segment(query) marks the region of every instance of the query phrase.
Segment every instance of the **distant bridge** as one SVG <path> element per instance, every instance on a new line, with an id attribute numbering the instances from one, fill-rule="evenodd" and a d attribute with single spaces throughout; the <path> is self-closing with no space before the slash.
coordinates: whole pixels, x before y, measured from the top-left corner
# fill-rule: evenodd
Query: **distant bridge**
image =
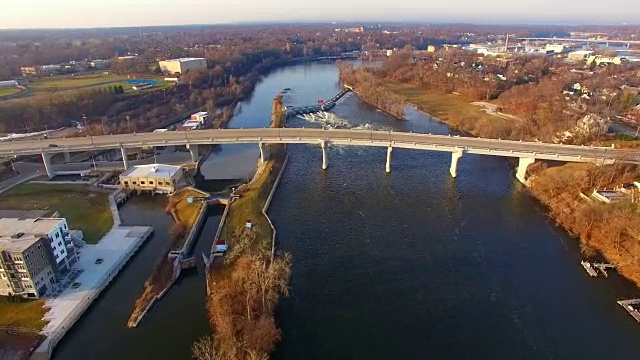
<path id="1" fill-rule="evenodd" d="M 48 176 L 55 176 L 50 157 L 56 153 L 98 150 L 120 148 L 123 154 L 123 168 L 129 168 L 129 161 L 126 157 L 126 148 L 154 147 L 185 145 L 190 150 L 192 162 L 198 161 L 198 144 L 224 144 L 255 143 L 259 144 L 262 162 L 266 160 L 265 144 L 276 143 L 288 143 L 319 144 L 322 149 L 322 169 L 328 169 L 328 144 L 387 147 L 386 171 L 390 173 L 391 155 L 393 148 L 401 148 L 447 152 L 451 153 L 450 173 L 454 178 L 457 174 L 457 162 L 465 153 L 518 158 L 519 164 L 516 177 L 524 183 L 527 167 L 538 159 L 571 162 L 583 162 L 603 164 L 619 161 L 640 164 L 640 150 L 618 149 L 598 147 L 550 144 L 546 143 L 503 140 L 387 131 L 373 131 L 353 129 L 334 129 L 330 130 L 297 128 L 253 128 L 249 129 L 223 129 L 197 130 L 182 132 L 161 132 L 122 134 L 58 139 L 13 141 L 0 143 L 0 156 L 13 156 L 41 154 Z"/>
<path id="2" fill-rule="evenodd" d="M 558 38 L 552 37 L 554 38 L 540 37 L 530 37 L 526 38 L 519 38 L 519 40 L 524 40 L 526 41 L 531 40 L 538 41 L 536 40 L 551 41 L 574 42 L 596 43 L 599 44 L 622 44 L 628 47 L 632 44 L 640 44 L 640 41 L 636 40 L 619 40 L 597 39 L 591 39 L 569 38 Z"/>

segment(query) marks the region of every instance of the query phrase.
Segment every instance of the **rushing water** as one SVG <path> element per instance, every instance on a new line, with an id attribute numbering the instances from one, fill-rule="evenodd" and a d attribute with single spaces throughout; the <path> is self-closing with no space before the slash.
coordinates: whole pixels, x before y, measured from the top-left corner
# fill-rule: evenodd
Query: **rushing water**
<path id="1" fill-rule="evenodd" d="M 293 254 L 291 296 L 282 302 L 277 313 L 284 339 L 274 357 L 279 360 L 320 359 L 637 359 L 640 353 L 640 327 L 614 300 L 639 294 L 637 290 L 614 273 L 608 279 L 588 277 L 581 268 L 578 244 L 549 221 L 540 207 L 515 180 L 513 172 L 504 159 L 466 154 L 458 163 L 458 178 L 449 177 L 449 153 L 393 149 L 390 175 L 384 172 L 386 148 L 331 146 L 329 152 L 329 169 L 322 172 L 320 146 L 289 145 L 290 160 L 269 212 L 278 230 L 278 249 Z M 132 223 L 153 224 L 157 232 L 59 346 L 55 359 L 188 359 L 191 342 L 208 331 L 204 307 L 204 281 L 199 273 L 181 280 L 143 321 L 138 329 L 126 329 L 126 320 L 147 276 L 169 243 L 166 234 L 168 223 L 159 196 L 150 202 L 133 202 L 123 210 Z M 252 98 L 240 106 L 231 127 L 267 127 L 272 98 L 285 87 L 293 89 L 283 98 L 287 105 L 314 104 L 339 92 L 337 69 L 333 64 L 318 63 L 288 67 L 274 72 L 258 85 Z M 350 94 L 331 111 L 353 127 L 447 134 L 449 128 L 410 108 L 405 122 L 398 122 Z M 250 153 L 214 170 L 225 171 L 225 166 L 242 167 L 249 177 L 258 156 L 257 146 L 224 147 L 219 154 Z M 209 217 L 195 253 L 208 246 L 220 217 Z M 324 125 L 293 118 L 287 126 L 318 127 Z"/>

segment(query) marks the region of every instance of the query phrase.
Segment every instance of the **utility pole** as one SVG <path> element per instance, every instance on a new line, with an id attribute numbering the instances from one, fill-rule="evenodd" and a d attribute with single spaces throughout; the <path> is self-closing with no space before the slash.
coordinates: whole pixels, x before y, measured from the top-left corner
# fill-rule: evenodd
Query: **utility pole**
<path id="1" fill-rule="evenodd" d="M 126 119 L 128 127 L 129 133 L 132 133 L 131 129 L 130 120 L 130 116 L 128 115 L 126 115 Z"/>
<path id="2" fill-rule="evenodd" d="M 84 124 L 85 132 L 88 130 L 87 127 L 87 118 L 86 114 L 83 114 L 83 118 L 82 116 Z"/>
<path id="3" fill-rule="evenodd" d="M 28 133 L 30 132 L 29 129 L 27 122 L 25 121 L 24 123 L 27 134 Z"/>
<path id="4" fill-rule="evenodd" d="M 102 131 L 103 135 L 106 135 L 104 121 L 104 117 L 101 117 Z"/>

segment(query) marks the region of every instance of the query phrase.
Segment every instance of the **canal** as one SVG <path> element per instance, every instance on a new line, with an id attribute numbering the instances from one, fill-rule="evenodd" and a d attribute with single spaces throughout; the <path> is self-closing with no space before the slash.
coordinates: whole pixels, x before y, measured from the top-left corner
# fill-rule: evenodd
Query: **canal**
<path id="1" fill-rule="evenodd" d="M 330 146 L 328 170 L 322 172 L 320 146 L 289 145 L 290 160 L 269 212 L 278 230 L 278 250 L 293 254 L 291 296 L 280 303 L 277 316 L 284 337 L 274 358 L 280 360 L 311 359 L 422 359 L 426 358 L 517 359 L 635 359 L 640 351 L 640 326 L 615 303 L 616 298 L 637 295 L 637 290 L 615 274 L 606 280 L 589 278 L 580 267 L 580 251 L 576 241 L 552 224 L 538 204 L 515 179 L 513 172 L 504 159 L 466 155 L 459 161 L 457 179 L 449 176 L 450 154 L 399 149 L 393 150 L 390 175 L 384 172 L 386 149 Z M 153 225 L 157 232 L 56 349 L 55 359 L 190 359 L 190 343 L 209 331 L 205 313 L 202 268 L 183 278 L 135 329 L 126 329 L 126 320 L 154 264 L 169 245 L 167 216 L 162 212 L 164 197 L 133 199 L 123 209 L 128 222 Z M 339 92 L 337 67 L 329 63 L 300 64 L 274 71 L 257 86 L 253 96 L 238 107 L 230 127 L 267 127 L 273 97 L 287 86 L 292 89 L 283 97 L 287 106 L 314 104 Z M 399 122 L 349 94 L 331 111 L 352 127 L 447 134 L 449 128 L 410 108 L 407 121 Z M 258 146 L 226 146 L 201 166 L 204 176 L 214 179 L 229 167 L 250 178 L 258 157 Z M 209 246 L 220 216 L 210 215 L 197 244 L 196 254 Z M 287 126 L 316 127 L 332 124 L 312 123 L 294 117 Z"/>

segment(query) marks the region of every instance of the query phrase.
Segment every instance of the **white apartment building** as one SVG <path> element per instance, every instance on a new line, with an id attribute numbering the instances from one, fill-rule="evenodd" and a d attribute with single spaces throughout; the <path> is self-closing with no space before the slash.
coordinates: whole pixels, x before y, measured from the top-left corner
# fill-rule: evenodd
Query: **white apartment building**
<path id="1" fill-rule="evenodd" d="M 37 236 L 43 237 L 49 239 L 53 257 L 57 266 L 57 271 L 64 273 L 73 266 L 77 260 L 77 257 L 74 245 L 69 234 L 69 228 L 65 218 L 28 218 L 24 219 L 12 218 L 0 218 L 0 237 L 9 238 L 18 234 Z"/>

